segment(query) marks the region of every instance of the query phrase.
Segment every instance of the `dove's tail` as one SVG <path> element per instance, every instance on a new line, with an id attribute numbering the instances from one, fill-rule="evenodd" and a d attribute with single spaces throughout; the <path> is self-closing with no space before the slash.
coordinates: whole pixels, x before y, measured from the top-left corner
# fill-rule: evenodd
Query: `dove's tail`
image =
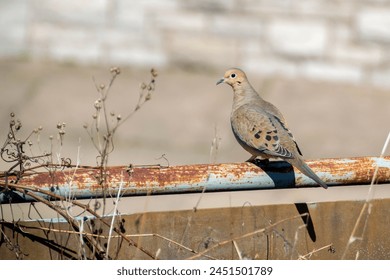
<path id="1" fill-rule="evenodd" d="M 284 159 L 287 161 L 291 164 L 297 168 L 304 174 L 313 180 L 321 186 L 326 189 L 328 188 L 327 184 L 324 183 L 310 168 L 302 159 L 293 159 L 288 160 Z"/>

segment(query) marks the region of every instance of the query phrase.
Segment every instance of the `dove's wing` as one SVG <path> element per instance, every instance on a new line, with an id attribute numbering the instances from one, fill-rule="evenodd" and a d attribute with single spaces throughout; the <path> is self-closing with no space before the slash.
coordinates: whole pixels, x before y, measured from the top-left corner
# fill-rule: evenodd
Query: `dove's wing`
<path id="1" fill-rule="evenodd" d="M 296 144 L 287 128 L 285 128 L 278 118 L 256 108 L 252 108 L 249 106 L 243 106 L 235 111 L 232 116 L 232 128 L 235 135 L 243 142 L 250 147 L 257 150 L 261 153 L 276 157 L 287 158 L 294 158 L 294 150 L 288 147 L 285 143 L 292 142 L 295 146 Z"/>

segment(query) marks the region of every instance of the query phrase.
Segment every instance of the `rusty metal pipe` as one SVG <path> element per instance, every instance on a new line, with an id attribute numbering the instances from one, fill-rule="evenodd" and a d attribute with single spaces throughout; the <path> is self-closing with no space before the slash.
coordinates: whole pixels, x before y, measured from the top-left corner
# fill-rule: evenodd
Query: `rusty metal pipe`
<path id="1" fill-rule="evenodd" d="M 316 183 L 285 162 L 275 161 L 268 164 L 235 163 L 188 165 L 167 167 L 155 166 L 137 166 L 130 168 L 126 166 L 109 167 L 106 171 L 108 186 L 105 194 L 115 197 L 122 183 L 122 196 L 184 193 L 205 191 L 230 191 L 303 187 L 319 187 Z M 320 178 L 330 186 L 353 185 L 366 185 L 371 183 L 375 168 L 379 166 L 376 183 L 381 184 L 390 183 L 390 157 L 379 158 L 375 157 L 357 157 L 355 158 L 344 158 L 312 160 L 306 162 Z M 102 197 L 104 192 L 97 179 L 99 170 L 95 168 L 80 168 L 78 169 L 67 169 L 50 174 L 45 172 L 32 175 L 22 178 L 18 184 L 22 186 L 31 186 L 50 191 L 55 194 L 77 199 Z M 13 191 L 4 189 L 4 182 L 0 182 L 3 188 L 0 192 L 0 203 L 19 202 L 26 202 L 34 200 L 27 195 Z"/>

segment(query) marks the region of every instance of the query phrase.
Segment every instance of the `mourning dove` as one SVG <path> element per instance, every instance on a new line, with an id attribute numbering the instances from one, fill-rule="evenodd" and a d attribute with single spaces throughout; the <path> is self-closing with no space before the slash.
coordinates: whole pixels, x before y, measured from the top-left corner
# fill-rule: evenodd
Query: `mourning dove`
<path id="1" fill-rule="evenodd" d="M 231 124 L 234 135 L 241 146 L 253 156 L 247 161 L 252 161 L 259 156 L 263 159 L 276 158 L 281 158 L 297 168 L 304 174 L 312 179 L 325 189 L 327 186 L 307 165 L 304 161 L 300 150 L 292 134 L 288 128 L 285 120 L 280 111 L 272 104 L 264 100 L 252 87 L 243 71 L 236 68 L 228 69 L 223 78 L 217 82 L 217 85 L 221 83 L 225 83 L 231 86 L 234 92 L 231 119 Z"/>

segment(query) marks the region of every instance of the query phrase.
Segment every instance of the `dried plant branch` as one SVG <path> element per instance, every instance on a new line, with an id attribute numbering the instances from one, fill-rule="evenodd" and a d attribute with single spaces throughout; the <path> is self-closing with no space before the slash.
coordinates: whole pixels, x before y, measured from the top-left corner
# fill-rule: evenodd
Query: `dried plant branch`
<path id="1" fill-rule="evenodd" d="M 91 214 L 102 222 L 105 226 L 110 227 L 110 224 L 103 220 L 101 216 L 87 205 L 81 203 L 75 200 L 68 200 L 62 196 L 53 193 L 49 191 L 47 191 L 31 186 L 23 186 L 16 184 L 8 183 L 8 187 L 12 189 L 21 193 L 25 193 L 36 199 L 42 198 L 34 193 L 41 193 L 56 200 L 63 202 L 67 202 L 79 207 L 83 209 Z M 123 237 L 131 245 L 135 247 L 153 259 L 155 258 L 155 256 L 142 247 L 138 246 L 136 242 L 128 238 L 124 235 L 117 229 L 114 228 L 114 231 Z M 56 211 L 59 207 L 54 206 L 52 202 L 44 199 L 36 200 L 42 202 L 49 207 Z M 5 187 L 3 182 L 0 181 L 0 187 Z M 64 214 L 67 216 L 67 213 Z"/>
<path id="2" fill-rule="evenodd" d="M 117 209 L 119 202 L 120 197 L 122 189 L 124 183 L 123 182 L 123 176 L 122 174 L 119 188 L 115 202 L 114 212 L 112 217 L 111 220 L 111 224 L 109 230 L 109 235 L 107 243 L 107 256 L 109 253 L 110 243 L 113 230 L 114 224 L 115 219 L 117 214 Z"/>
<path id="3" fill-rule="evenodd" d="M 233 244 L 239 258 L 241 260 L 243 259 L 241 251 L 238 247 L 237 243 L 234 239 L 233 242 Z"/>
<path id="4" fill-rule="evenodd" d="M 65 219 L 76 231 L 80 231 L 79 225 L 73 217 L 69 216 L 67 212 L 62 210 L 58 206 L 42 197 L 35 194 L 35 192 L 27 188 L 24 188 L 24 193 L 27 195 L 31 196 L 32 198 L 38 202 L 42 202 L 43 203 L 47 206 L 55 211 Z M 84 237 L 83 239 L 91 250 L 92 251 L 93 251 L 94 247 L 97 251 L 95 255 L 98 259 L 101 259 L 104 254 L 104 249 L 93 239 L 88 238 L 90 237 Z M 16 187 L 8 185 L 10 186 L 9 187 L 15 188 Z"/>
<path id="5" fill-rule="evenodd" d="M 333 243 L 331 243 L 329 244 L 324 246 L 317 249 L 315 249 L 308 253 L 304 255 L 299 256 L 298 260 L 306 260 L 311 258 L 313 254 L 314 254 L 325 249 L 328 249 L 332 247 L 333 245 Z"/>
<path id="6" fill-rule="evenodd" d="M 54 137 L 50 135 L 50 153 L 45 152 L 40 155 L 33 155 L 32 143 L 29 139 L 33 134 L 37 134 L 37 142 L 40 143 L 40 133 L 42 126 L 34 130 L 23 140 L 18 139 L 17 135 L 22 126 L 21 122 L 15 119 L 15 114 L 11 113 L 11 119 L 7 138 L 0 150 L 0 158 L 11 165 L 7 171 L 0 173 L 0 192 L 9 191 L 15 191 L 26 195 L 54 210 L 58 215 L 63 217 L 68 223 L 80 236 L 80 258 L 85 258 L 84 243 L 97 258 L 109 258 L 110 238 L 106 250 L 100 243 L 99 237 L 93 238 L 84 234 L 84 220 L 78 220 L 71 214 L 69 205 L 77 206 L 84 211 L 78 215 L 88 212 L 100 221 L 102 225 L 108 228 L 110 237 L 114 231 L 124 240 L 153 259 L 156 257 L 114 227 L 114 223 L 120 196 L 120 192 L 118 192 L 114 214 L 110 223 L 106 222 L 99 214 L 88 205 L 77 202 L 71 195 L 64 197 L 51 192 L 40 189 L 34 186 L 24 186 L 18 183 L 23 177 L 38 173 L 42 167 L 46 169 L 53 181 L 56 172 L 62 171 L 66 168 L 74 167 L 73 177 L 77 169 L 82 168 L 96 169 L 98 173 L 96 177 L 99 185 L 103 190 L 103 217 L 105 213 L 105 205 L 106 191 L 109 185 L 107 177 L 107 168 L 109 155 L 114 151 L 114 136 L 118 128 L 136 112 L 150 99 L 155 89 L 155 80 L 157 73 L 153 68 L 151 72 L 151 79 L 148 84 L 142 83 L 140 87 L 139 98 L 135 108 L 127 114 L 125 118 L 108 112 L 107 102 L 111 89 L 121 70 L 117 67 L 110 68 L 111 78 L 107 85 L 94 83 L 99 96 L 94 104 L 95 112 L 92 117 L 92 124 L 88 130 L 88 125 L 84 126 L 92 142 L 98 153 L 96 167 L 80 165 L 79 160 L 75 166 L 70 159 L 61 157 L 61 152 L 64 139 L 66 123 L 57 123 L 57 140 L 59 144 L 59 151 L 54 153 L 55 142 Z M 24 147 L 28 147 L 32 156 L 27 155 Z M 48 182 L 49 186 L 54 182 Z M 63 203 L 60 206 L 57 202 Z"/>
<path id="7" fill-rule="evenodd" d="M 97 180 L 103 191 L 103 215 L 105 212 L 106 191 L 108 184 L 106 170 L 108 163 L 109 156 L 114 150 L 114 137 L 118 128 L 134 115 L 143 105 L 145 103 L 150 100 L 155 88 L 155 78 L 157 77 L 157 73 L 154 69 L 150 69 L 151 77 L 149 84 L 142 83 L 140 87 L 139 99 L 134 110 L 130 111 L 127 116 L 123 118 L 121 115 L 108 112 L 107 105 L 107 99 L 115 80 L 122 71 L 117 67 L 113 67 L 110 69 L 111 77 L 107 86 L 103 84 L 97 85 L 96 81 L 94 81 L 96 89 L 99 94 L 99 98 L 94 103 L 95 112 L 92 116 L 93 121 L 89 130 L 87 123 L 84 126 L 92 142 L 98 153 L 96 158 L 99 169 Z M 111 123 L 110 117 L 113 118 Z M 104 123 L 100 123 L 102 119 Z"/>
<path id="8" fill-rule="evenodd" d="M 179 247 L 191 253 L 197 254 L 197 251 L 182 244 L 164 236 L 157 233 L 132 234 L 120 235 L 105 235 L 86 232 L 79 232 L 72 230 L 57 229 L 44 227 L 40 226 L 39 227 L 35 226 L 29 226 L 18 223 L 11 223 L 3 221 L 0 221 L 0 224 L 11 224 L 18 227 L 23 231 L 28 230 L 42 230 L 48 232 L 53 232 L 70 234 L 79 235 L 81 234 L 95 238 L 109 239 L 110 238 L 121 238 L 125 237 L 129 238 L 138 237 L 154 237 L 162 239 Z M 206 255 L 203 256 L 210 259 L 216 259 L 207 255 Z"/>
<path id="9" fill-rule="evenodd" d="M 219 135 L 218 128 L 216 124 L 214 127 L 214 136 L 212 140 L 210 149 L 209 158 L 209 162 L 212 163 L 216 163 L 220 146 L 221 140 L 222 139 Z"/>

